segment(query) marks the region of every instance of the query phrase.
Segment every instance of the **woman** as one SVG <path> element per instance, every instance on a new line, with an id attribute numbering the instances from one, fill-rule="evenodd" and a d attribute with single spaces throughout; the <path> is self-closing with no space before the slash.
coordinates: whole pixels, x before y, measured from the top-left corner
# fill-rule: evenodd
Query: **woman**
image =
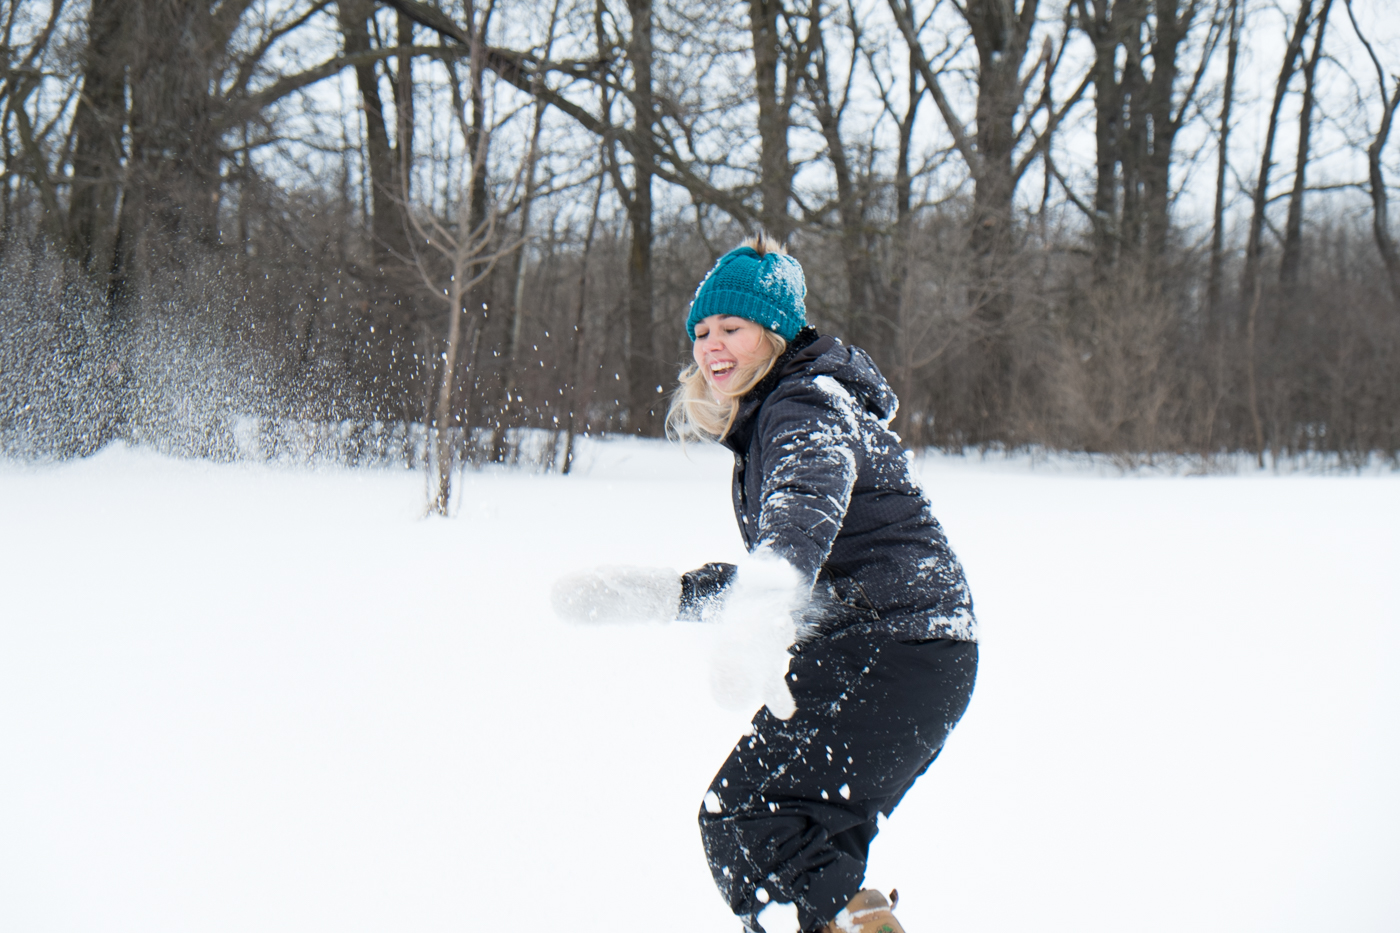
<path id="1" fill-rule="evenodd" d="M 889 814 L 938 753 L 969 702 L 977 665 L 976 624 L 965 578 L 890 426 L 898 401 L 868 355 L 806 326 L 802 266 L 763 235 L 723 256 L 697 289 L 687 321 L 695 362 L 684 371 L 667 420 L 673 437 L 718 440 L 736 455 L 732 499 L 748 552 L 789 564 L 806 603 L 803 634 L 792 648 L 786 681 L 792 704 L 768 702 L 711 783 L 698 819 L 709 863 L 722 895 L 750 931 L 761 931 L 757 914 L 771 901 L 795 903 L 803 931 L 903 932 L 882 894 L 860 890 L 878 813 Z M 714 563 L 683 576 L 681 615 L 694 618 L 742 599 L 744 569 Z"/>

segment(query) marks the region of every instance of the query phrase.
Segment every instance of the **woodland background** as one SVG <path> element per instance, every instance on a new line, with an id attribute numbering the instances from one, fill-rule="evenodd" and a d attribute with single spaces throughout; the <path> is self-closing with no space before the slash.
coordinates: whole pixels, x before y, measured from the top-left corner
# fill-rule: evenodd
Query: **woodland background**
<path id="1" fill-rule="evenodd" d="M 1101 451 L 1130 464 L 1163 456 L 1313 457 L 1344 466 L 1400 458 L 1400 257 L 1387 207 L 1400 160 L 1390 135 L 1400 95 L 1400 16 L 1386 0 L 591 0 L 5 0 L 0 3 L 0 450 L 22 458 L 82 457 L 119 438 L 194 457 L 328 457 L 344 462 L 428 465 L 434 501 L 445 510 L 454 466 L 528 456 L 565 471 L 580 432 L 656 433 L 686 345 L 683 313 L 697 283 L 716 257 L 759 227 L 785 239 L 807 269 L 812 322 L 871 351 L 903 401 L 897 427 L 912 447 Z"/>

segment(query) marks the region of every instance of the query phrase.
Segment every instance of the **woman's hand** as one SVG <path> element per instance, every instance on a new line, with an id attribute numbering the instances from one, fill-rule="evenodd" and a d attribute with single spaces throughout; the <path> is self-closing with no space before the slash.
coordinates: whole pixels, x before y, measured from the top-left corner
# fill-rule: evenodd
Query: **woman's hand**
<path id="1" fill-rule="evenodd" d="M 809 594 L 797 569 L 772 553 L 760 552 L 745 558 L 740 565 L 713 562 L 682 576 L 672 569 L 628 566 L 604 566 L 562 577 L 555 583 L 551 596 L 556 615 L 567 621 L 586 624 L 668 622 L 680 618 L 712 623 L 710 682 L 713 698 L 726 709 L 749 709 L 765 703 L 774 715 L 785 720 L 796 710 L 787 682 L 789 650 L 799 635 L 798 621 Z"/>
<path id="2" fill-rule="evenodd" d="M 713 616 L 723 602 L 723 598 L 737 571 L 737 566 L 729 563 L 712 562 L 681 575 L 681 592 L 678 619 L 694 621 L 705 621 Z"/>

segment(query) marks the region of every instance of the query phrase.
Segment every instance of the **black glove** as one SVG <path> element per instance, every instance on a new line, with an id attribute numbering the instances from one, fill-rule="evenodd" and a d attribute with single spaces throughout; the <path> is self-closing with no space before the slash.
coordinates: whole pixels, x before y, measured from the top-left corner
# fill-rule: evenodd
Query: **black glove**
<path id="1" fill-rule="evenodd" d="M 695 570 L 682 574 L 678 618 L 693 621 L 705 621 L 705 611 L 722 603 L 724 593 L 737 572 L 737 565 L 712 561 Z"/>

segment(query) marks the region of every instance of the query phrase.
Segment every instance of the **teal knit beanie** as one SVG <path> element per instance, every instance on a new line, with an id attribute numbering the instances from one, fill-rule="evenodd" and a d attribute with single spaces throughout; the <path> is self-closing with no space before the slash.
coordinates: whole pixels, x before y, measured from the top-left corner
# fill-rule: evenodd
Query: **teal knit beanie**
<path id="1" fill-rule="evenodd" d="M 804 303 L 806 292 L 804 273 L 798 261 L 785 254 L 773 252 L 761 254 L 749 246 L 741 246 L 722 256 L 700 284 L 692 302 L 686 324 L 688 336 L 694 342 L 696 323 L 712 315 L 733 315 L 755 322 L 791 341 L 806 324 Z"/>

